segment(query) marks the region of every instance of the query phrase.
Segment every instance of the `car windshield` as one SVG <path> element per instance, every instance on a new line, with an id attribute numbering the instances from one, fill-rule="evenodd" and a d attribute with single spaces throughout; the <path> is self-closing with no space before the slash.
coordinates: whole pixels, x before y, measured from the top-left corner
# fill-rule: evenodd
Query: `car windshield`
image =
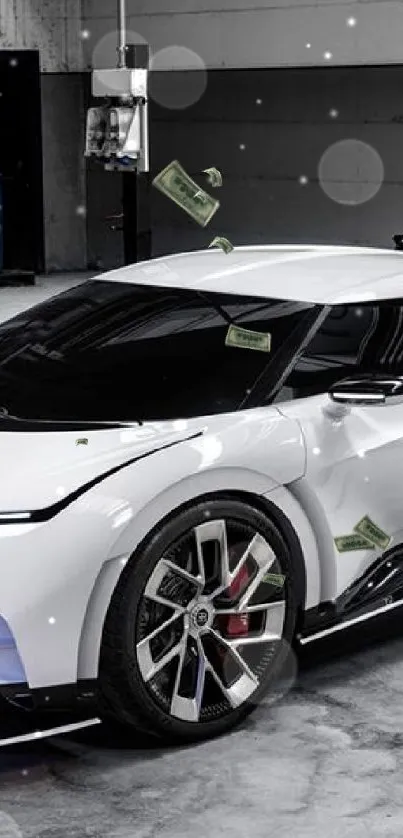
<path id="1" fill-rule="evenodd" d="M 101 280 L 91 280 L 27 311 L 0 325 L 0 404 L 12 415 L 29 419 L 99 421 L 139 421 L 176 419 L 234 411 L 245 405 L 259 382 L 268 375 L 264 391 L 274 389 L 279 377 L 320 315 L 321 307 L 306 303 L 199 292 Z M 266 337 L 258 338 L 259 349 L 242 346 L 242 341 L 251 339 L 233 326 L 270 336 L 270 348 Z M 229 345 L 228 336 L 230 326 L 233 345 Z"/>

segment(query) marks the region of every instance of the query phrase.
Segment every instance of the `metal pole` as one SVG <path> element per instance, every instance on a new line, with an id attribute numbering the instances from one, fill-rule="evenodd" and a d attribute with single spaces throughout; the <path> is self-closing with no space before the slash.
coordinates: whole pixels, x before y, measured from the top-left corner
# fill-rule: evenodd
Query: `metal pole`
<path id="1" fill-rule="evenodd" d="M 126 50 L 127 46 L 126 39 L 127 41 L 126 22 L 126 0 L 118 0 L 118 28 L 119 32 L 118 47 L 118 68 L 126 68 Z"/>

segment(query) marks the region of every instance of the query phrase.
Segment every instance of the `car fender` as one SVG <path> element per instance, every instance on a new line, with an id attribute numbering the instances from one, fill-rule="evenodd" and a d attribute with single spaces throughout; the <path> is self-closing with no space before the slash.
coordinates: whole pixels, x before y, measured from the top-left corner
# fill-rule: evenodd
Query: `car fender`
<path id="1" fill-rule="evenodd" d="M 202 474 L 189 475 L 173 485 L 166 486 L 157 496 L 153 496 L 136 514 L 133 520 L 125 527 L 116 540 L 108 558 L 101 568 L 92 592 L 83 624 L 78 655 L 78 679 L 91 679 L 97 677 L 103 626 L 109 605 L 124 567 L 131 556 L 150 532 L 156 528 L 165 517 L 186 504 L 206 495 L 232 492 L 260 499 L 266 497 L 287 516 L 299 540 L 305 563 L 307 582 L 305 607 L 310 607 L 318 603 L 320 595 L 320 568 L 317 546 L 311 524 L 299 503 L 285 487 L 280 486 L 260 473 L 245 469 L 221 468 L 210 469 Z"/>
<path id="2" fill-rule="evenodd" d="M 223 468 L 209 469 L 200 474 L 191 474 L 164 488 L 157 495 L 149 493 L 149 498 L 141 508 L 137 508 L 130 522 L 123 527 L 99 572 L 93 588 L 86 612 L 80 639 L 78 659 L 78 679 L 89 679 L 97 677 L 99 656 L 103 626 L 110 601 L 124 567 L 131 556 L 151 531 L 161 523 L 165 517 L 189 502 L 195 503 L 202 496 L 227 492 L 247 493 L 258 498 L 279 485 L 265 475 L 247 469 Z M 164 470 L 160 470 L 163 479 Z M 145 487 L 143 483 L 143 497 Z"/>

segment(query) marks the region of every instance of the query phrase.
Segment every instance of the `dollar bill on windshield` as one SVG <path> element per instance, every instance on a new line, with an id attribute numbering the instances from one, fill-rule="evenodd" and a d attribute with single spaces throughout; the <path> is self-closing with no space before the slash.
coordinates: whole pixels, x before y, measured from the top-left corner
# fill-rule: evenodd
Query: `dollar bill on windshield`
<path id="1" fill-rule="evenodd" d="M 265 583 L 271 584 L 275 587 L 282 588 L 285 582 L 285 575 L 281 574 L 277 574 L 268 572 L 264 576 L 262 581 Z"/>
<path id="2" fill-rule="evenodd" d="M 221 172 L 215 167 L 211 167 L 204 170 L 203 169 L 203 173 L 207 175 L 208 181 L 213 188 L 217 188 L 222 186 L 223 181 Z"/>
<path id="3" fill-rule="evenodd" d="M 224 237 L 219 236 L 215 237 L 209 245 L 209 248 L 216 247 L 221 248 L 225 254 L 228 254 L 234 250 L 234 246 L 232 244 L 228 239 Z"/>
<path id="4" fill-rule="evenodd" d="M 267 353 L 271 351 L 271 335 L 268 333 L 263 333 L 245 329 L 231 324 L 228 330 L 225 341 L 226 346 L 262 351 Z"/>
<path id="5" fill-rule="evenodd" d="M 359 533 L 350 534 L 339 536 L 334 539 L 336 547 L 339 553 L 350 552 L 348 551 L 367 550 L 374 549 L 373 543 Z"/>
<path id="6" fill-rule="evenodd" d="M 186 172 L 178 161 L 174 160 L 154 178 L 153 185 L 191 216 L 195 221 L 203 227 L 207 225 L 220 206 L 220 202 L 211 196 L 197 185 Z"/>
<path id="7" fill-rule="evenodd" d="M 354 528 L 354 531 L 365 537 L 375 545 L 380 548 L 385 549 L 390 545 L 391 537 L 389 536 L 366 515 L 359 522 Z"/>

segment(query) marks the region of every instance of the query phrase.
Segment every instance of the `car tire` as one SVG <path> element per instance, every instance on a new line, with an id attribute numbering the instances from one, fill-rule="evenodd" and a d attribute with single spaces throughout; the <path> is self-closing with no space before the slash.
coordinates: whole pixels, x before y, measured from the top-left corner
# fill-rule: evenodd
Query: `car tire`
<path id="1" fill-rule="evenodd" d="M 125 567 L 111 601 L 104 624 L 99 667 L 100 715 L 134 729 L 139 729 L 170 743 L 183 743 L 207 739 L 229 731 L 252 711 L 277 681 L 287 658 L 294 633 L 297 613 L 296 574 L 289 548 L 277 527 L 262 511 L 236 499 L 210 496 L 171 515 L 160 524 L 135 552 Z M 260 580 L 269 560 L 269 573 L 276 572 L 275 583 Z M 254 611 L 246 612 L 253 605 Z"/>

